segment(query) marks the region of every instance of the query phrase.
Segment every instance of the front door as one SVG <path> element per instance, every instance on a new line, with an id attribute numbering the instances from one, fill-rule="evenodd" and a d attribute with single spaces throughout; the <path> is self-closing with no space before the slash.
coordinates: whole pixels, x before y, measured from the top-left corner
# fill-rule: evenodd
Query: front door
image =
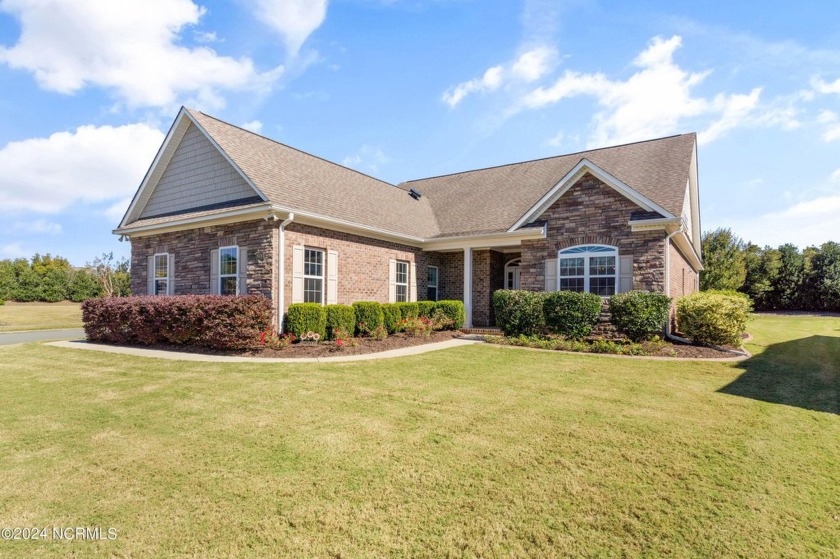
<path id="1" fill-rule="evenodd" d="M 505 288 L 509 290 L 520 290 L 520 273 L 519 262 L 515 260 L 515 264 L 513 263 L 506 266 L 506 275 Z"/>

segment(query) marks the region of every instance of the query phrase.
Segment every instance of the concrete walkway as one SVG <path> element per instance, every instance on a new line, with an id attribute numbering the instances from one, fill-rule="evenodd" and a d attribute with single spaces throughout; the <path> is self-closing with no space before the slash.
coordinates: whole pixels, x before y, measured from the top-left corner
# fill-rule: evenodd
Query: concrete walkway
<path id="1" fill-rule="evenodd" d="M 84 338 L 85 334 L 83 328 L 73 328 L 71 329 L 39 330 L 33 331 L 23 331 L 0 333 L 0 346 L 41 341 L 75 339 Z"/>
<path id="2" fill-rule="evenodd" d="M 379 352 L 356 355 L 340 355 L 327 357 L 307 358 L 269 358 L 215 355 L 125 347 L 91 343 L 81 340 L 49 342 L 45 345 L 65 348 L 97 351 L 132 356 L 172 360 L 202 362 L 255 363 L 323 363 L 346 362 L 373 360 L 408 356 L 480 343 L 484 342 L 472 339 L 459 338 L 445 341 Z"/>

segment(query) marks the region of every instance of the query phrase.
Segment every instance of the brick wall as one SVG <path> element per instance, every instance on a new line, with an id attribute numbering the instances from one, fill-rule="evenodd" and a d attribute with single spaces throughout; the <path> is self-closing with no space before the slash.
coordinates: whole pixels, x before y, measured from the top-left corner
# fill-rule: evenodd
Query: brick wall
<path id="1" fill-rule="evenodd" d="M 686 259 L 672 243 L 669 248 L 670 252 L 669 257 L 669 272 L 670 294 L 675 299 L 692 293 L 698 290 L 698 274 L 692 268 Z"/>
<path id="2" fill-rule="evenodd" d="M 633 270 L 634 289 L 664 291 L 664 231 L 632 232 L 628 224 L 631 212 L 636 211 L 639 207 L 591 175 L 587 173 L 538 219 L 547 222 L 547 239 L 522 241 L 521 289 L 541 292 L 545 286 L 544 261 L 548 258 L 556 258 L 560 249 L 582 244 L 600 244 L 617 246 L 620 255 L 633 255 Z"/>
<path id="3" fill-rule="evenodd" d="M 247 293 L 260 294 L 270 298 L 275 280 L 274 275 L 275 246 L 273 241 L 276 227 L 261 219 L 243 223 L 208 227 L 141 237 L 134 237 L 131 241 L 131 288 L 133 294 L 146 294 L 148 273 L 147 267 L 148 257 L 154 254 L 167 252 L 174 256 L 174 289 L 176 294 L 210 294 L 210 251 L 220 247 L 234 245 L 248 249 L 248 278 Z"/>
<path id="4" fill-rule="evenodd" d="M 293 246 L 300 245 L 338 253 L 338 304 L 351 304 L 356 301 L 369 301 L 388 302 L 389 270 L 389 259 L 396 259 L 416 263 L 418 300 L 426 299 L 426 274 L 427 258 L 421 249 L 387 241 L 372 239 L 348 233 L 339 232 L 293 222 L 285 228 L 285 293 L 284 297 L 286 308 L 291 304 Z"/>
<path id="5" fill-rule="evenodd" d="M 455 251 L 451 252 L 426 252 L 427 265 L 438 266 L 439 272 L 439 300 L 458 300 L 463 301 L 463 270 L 464 258 L 463 251 Z"/>

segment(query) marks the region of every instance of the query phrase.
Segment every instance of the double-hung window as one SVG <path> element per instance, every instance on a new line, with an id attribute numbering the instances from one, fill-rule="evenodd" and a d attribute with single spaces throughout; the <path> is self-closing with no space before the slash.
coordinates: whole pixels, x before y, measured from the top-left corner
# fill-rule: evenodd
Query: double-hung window
<path id="1" fill-rule="evenodd" d="M 615 247 L 599 245 L 584 245 L 561 250 L 558 254 L 558 290 L 589 292 L 605 297 L 615 294 L 618 278 L 618 253 Z"/>
<path id="2" fill-rule="evenodd" d="M 237 295 L 239 249 L 236 245 L 219 248 L 219 278 L 220 286 L 219 293 L 223 295 Z"/>
<path id="3" fill-rule="evenodd" d="M 409 267 L 409 263 L 405 261 L 396 261 L 396 275 L 395 279 L 396 295 L 396 302 L 408 302 L 408 289 Z"/>
<path id="4" fill-rule="evenodd" d="M 438 301 L 438 266 L 429 266 L 427 269 L 427 300 L 432 301 Z"/>
<path id="5" fill-rule="evenodd" d="M 322 304 L 324 303 L 324 251 L 319 249 L 314 249 L 306 248 L 304 251 L 304 302 L 310 303 L 311 302 Z"/>
<path id="6" fill-rule="evenodd" d="M 154 279 L 154 295 L 167 295 L 169 291 L 170 272 L 169 267 L 169 253 L 158 253 L 160 254 L 155 254 L 153 259 L 154 265 L 153 275 Z"/>

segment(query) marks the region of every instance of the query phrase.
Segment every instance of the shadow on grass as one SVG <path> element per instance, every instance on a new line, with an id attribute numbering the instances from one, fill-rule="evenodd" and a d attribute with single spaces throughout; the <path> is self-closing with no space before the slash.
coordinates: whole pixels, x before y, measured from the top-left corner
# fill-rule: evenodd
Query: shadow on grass
<path id="1" fill-rule="evenodd" d="M 739 364 L 745 370 L 736 380 L 719 390 L 719 392 L 763 401 L 788 405 L 816 411 L 840 414 L 840 337 L 816 335 L 770 345 L 762 352 Z"/>

